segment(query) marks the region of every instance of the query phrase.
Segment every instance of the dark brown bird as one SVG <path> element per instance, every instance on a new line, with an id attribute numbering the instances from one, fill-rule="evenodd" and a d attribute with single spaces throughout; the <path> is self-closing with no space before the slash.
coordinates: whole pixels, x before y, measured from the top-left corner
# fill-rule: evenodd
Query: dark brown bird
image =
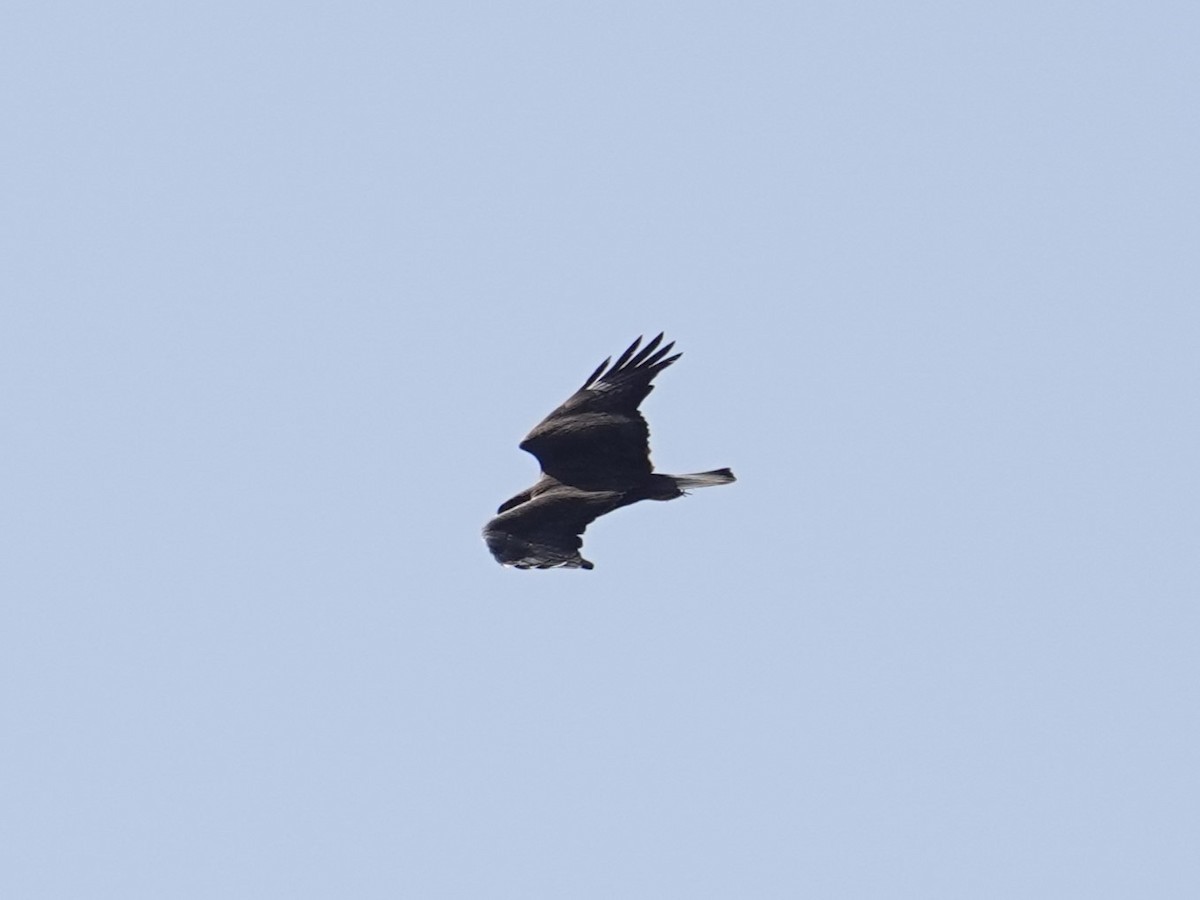
<path id="1" fill-rule="evenodd" d="M 611 365 L 607 358 L 571 397 L 539 423 L 518 446 L 537 457 L 543 474 L 533 486 L 504 502 L 482 532 L 489 549 L 500 563 L 519 568 L 593 568 L 593 563 L 581 557 L 582 535 L 589 524 L 601 515 L 642 500 L 669 500 L 684 496 L 689 489 L 730 483 L 736 480 L 729 468 L 685 475 L 655 474 L 650 459 L 648 425 L 637 407 L 653 389 L 652 379 L 682 355 L 669 355 L 673 342 L 659 348 L 664 335 L 660 333 L 639 351 L 641 336 Z"/>

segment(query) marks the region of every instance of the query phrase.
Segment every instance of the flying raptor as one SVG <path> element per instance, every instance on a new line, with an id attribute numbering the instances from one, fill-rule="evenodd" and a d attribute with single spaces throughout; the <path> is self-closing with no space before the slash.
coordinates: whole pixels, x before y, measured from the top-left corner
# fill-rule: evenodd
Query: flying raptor
<path id="1" fill-rule="evenodd" d="M 670 500 L 683 496 L 690 489 L 731 483 L 736 480 L 729 467 L 685 475 L 654 473 L 650 459 L 648 426 L 638 407 L 652 390 L 654 376 L 680 358 L 681 354 L 668 355 L 675 343 L 662 344 L 661 333 L 641 348 L 641 336 L 614 362 L 607 358 L 573 395 L 538 424 L 518 446 L 537 457 L 543 474 L 534 485 L 503 503 L 482 531 L 485 542 L 498 562 L 521 569 L 572 568 L 593 569 L 593 563 L 581 557 L 582 536 L 588 525 L 600 516 L 643 500 Z"/>

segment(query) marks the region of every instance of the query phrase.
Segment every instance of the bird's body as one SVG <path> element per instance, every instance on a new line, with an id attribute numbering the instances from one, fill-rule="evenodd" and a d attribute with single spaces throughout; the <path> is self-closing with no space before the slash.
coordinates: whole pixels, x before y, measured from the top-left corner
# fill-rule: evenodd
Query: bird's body
<path id="1" fill-rule="evenodd" d="M 583 532 L 596 517 L 645 499 L 668 500 L 683 496 L 687 489 L 729 483 L 736 479 L 728 468 L 678 477 L 654 472 L 649 457 L 649 429 L 637 406 L 653 389 L 652 380 L 658 372 L 675 362 L 681 355 L 667 356 L 673 344 L 659 348 L 663 337 L 661 333 L 638 352 L 640 337 L 610 366 L 606 359 L 575 394 L 538 424 L 519 445 L 538 459 L 543 473 L 537 483 L 502 504 L 483 532 L 488 548 L 499 562 L 519 568 L 594 568 L 580 553 Z"/>

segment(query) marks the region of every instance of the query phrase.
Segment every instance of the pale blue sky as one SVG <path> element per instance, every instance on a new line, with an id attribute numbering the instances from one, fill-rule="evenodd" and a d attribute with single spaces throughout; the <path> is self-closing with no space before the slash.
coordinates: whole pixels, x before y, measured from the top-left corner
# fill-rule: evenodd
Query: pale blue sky
<path id="1" fill-rule="evenodd" d="M 1193 3 L 443 3 L 9 3 L 0 22 L 3 480 L 0 651 L 0 896 L 16 898 L 1103 898 L 1200 896 L 1200 476 L 1200 173 L 1200 12 Z M 647 403 L 656 461 L 669 472 L 732 465 L 740 482 L 671 504 L 643 504 L 602 519 L 586 535 L 594 572 L 521 573 L 496 566 L 478 537 L 481 524 L 537 471 L 516 442 L 605 356 L 662 329 L 685 354 Z"/>

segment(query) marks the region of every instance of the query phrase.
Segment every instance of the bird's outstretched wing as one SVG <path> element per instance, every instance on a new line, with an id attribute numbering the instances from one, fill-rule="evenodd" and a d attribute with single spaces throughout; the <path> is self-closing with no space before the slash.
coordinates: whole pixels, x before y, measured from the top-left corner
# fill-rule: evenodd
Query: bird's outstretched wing
<path id="1" fill-rule="evenodd" d="M 621 505 L 621 494 L 609 491 L 587 491 L 544 478 L 528 500 L 519 495 L 501 506 L 499 514 L 485 525 L 483 536 L 494 557 L 503 564 L 523 569 L 534 568 L 593 568 L 593 564 L 581 556 L 582 536 L 588 525 L 598 517 Z"/>
<path id="2" fill-rule="evenodd" d="M 592 373 L 579 390 L 538 424 L 519 445 L 536 457 L 545 473 L 560 481 L 587 488 L 600 489 L 627 484 L 647 475 L 652 471 L 649 452 L 649 428 L 637 407 L 653 389 L 652 381 L 659 371 L 674 363 L 682 354 L 669 355 L 673 342 L 660 347 L 664 335 L 660 333 L 639 350 L 641 336 L 613 363 L 608 358 Z"/>

